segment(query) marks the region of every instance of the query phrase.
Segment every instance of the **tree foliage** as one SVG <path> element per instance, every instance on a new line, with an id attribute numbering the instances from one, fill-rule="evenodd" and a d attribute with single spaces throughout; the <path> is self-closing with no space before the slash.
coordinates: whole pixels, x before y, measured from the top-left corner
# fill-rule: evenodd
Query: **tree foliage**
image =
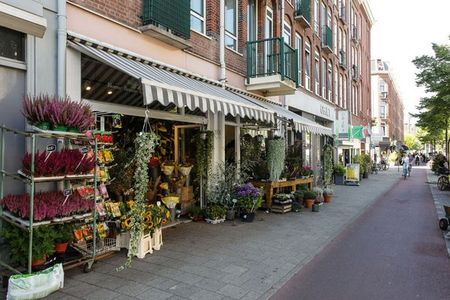
<path id="1" fill-rule="evenodd" d="M 421 99 L 418 107 L 419 113 L 411 115 L 418 119 L 417 126 L 421 128 L 426 133 L 421 138 L 421 142 L 430 141 L 439 141 L 439 137 L 442 141 L 443 132 L 445 132 L 445 144 L 448 144 L 448 135 L 450 104 L 450 45 L 443 45 L 433 44 L 432 48 L 434 52 L 434 56 L 424 55 L 413 60 L 413 62 L 419 71 L 416 75 L 416 82 L 418 86 L 423 86 L 428 96 Z"/>
<path id="2" fill-rule="evenodd" d="M 417 150 L 415 151 L 421 150 L 422 146 L 418 138 L 414 135 L 410 134 L 406 134 L 404 138 L 404 144 L 411 150 Z"/>

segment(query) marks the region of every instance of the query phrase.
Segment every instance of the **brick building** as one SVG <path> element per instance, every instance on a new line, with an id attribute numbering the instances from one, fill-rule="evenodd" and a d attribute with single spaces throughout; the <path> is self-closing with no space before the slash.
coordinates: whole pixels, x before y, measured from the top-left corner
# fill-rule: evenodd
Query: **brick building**
<path id="1" fill-rule="evenodd" d="M 396 86 L 395 81 L 389 68 L 389 64 L 381 59 L 371 60 L 372 74 L 371 72 L 372 90 L 372 115 L 373 123 L 372 135 L 374 144 L 380 147 L 380 151 L 385 151 L 389 145 L 400 146 L 403 144 L 404 134 L 404 105 Z"/>

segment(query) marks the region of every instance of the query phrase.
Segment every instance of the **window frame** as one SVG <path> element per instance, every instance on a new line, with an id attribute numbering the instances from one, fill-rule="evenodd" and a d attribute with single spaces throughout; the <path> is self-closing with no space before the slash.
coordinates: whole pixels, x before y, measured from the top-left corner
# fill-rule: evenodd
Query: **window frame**
<path id="1" fill-rule="evenodd" d="M 194 10 L 191 7 L 190 10 L 190 16 L 200 20 L 201 21 L 203 25 L 202 27 L 202 31 L 198 31 L 198 30 L 193 28 L 192 25 L 192 21 L 190 24 L 190 30 L 197 32 L 204 35 L 206 34 L 206 0 L 201 0 L 203 3 L 203 16 L 199 14 Z"/>
<path id="2" fill-rule="evenodd" d="M 303 46 L 303 38 L 300 34 L 296 32 L 295 37 L 295 46 L 298 52 L 298 70 L 299 76 L 298 74 L 299 85 L 302 86 L 303 86 L 303 51 L 304 53 Z"/>
<path id="3" fill-rule="evenodd" d="M 306 89 L 310 91 L 312 90 L 311 85 L 311 68 L 312 64 L 311 57 L 311 44 L 307 41 L 305 41 L 305 85 Z"/>
<path id="4" fill-rule="evenodd" d="M 316 95 L 320 95 L 321 93 L 320 83 L 321 79 L 320 72 L 320 55 L 318 51 L 316 50 L 315 49 L 314 58 L 314 91 Z"/>
<path id="5" fill-rule="evenodd" d="M 292 36 L 292 26 L 285 20 L 284 19 L 283 26 L 283 33 L 282 35 L 285 39 L 286 38 L 285 34 L 288 35 L 289 39 L 287 42 L 286 39 L 283 41 L 286 43 L 290 46 L 291 46 Z M 287 27 L 290 30 L 286 31 Z"/>
<path id="6" fill-rule="evenodd" d="M 236 42 L 234 44 L 235 46 L 236 47 L 231 47 L 225 44 L 225 47 L 231 50 L 238 52 L 239 46 L 238 33 L 239 35 L 238 23 L 238 19 L 239 1 L 237 0 L 229 0 L 235 2 L 235 6 L 234 19 L 235 26 L 234 27 L 236 31 L 235 35 L 227 30 L 226 21 L 226 16 L 224 19 L 224 23 L 225 39 L 227 36 Z M 226 1 L 225 3 L 225 12 L 226 10 Z"/>

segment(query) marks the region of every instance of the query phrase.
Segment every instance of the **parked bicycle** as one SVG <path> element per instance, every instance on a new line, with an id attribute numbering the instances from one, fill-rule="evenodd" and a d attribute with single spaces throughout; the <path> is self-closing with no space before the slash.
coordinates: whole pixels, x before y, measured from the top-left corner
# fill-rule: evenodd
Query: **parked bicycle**
<path id="1" fill-rule="evenodd" d="M 378 172 L 380 169 L 380 165 L 374 162 L 372 165 L 371 172 L 371 174 L 378 174 Z"/>
<path id="2" fill-rule="evenodd" d="M 450 181 L 449 179 L 450 175 L 448 174 L 446 175 L 442 175 L 438 178 L 437 185 L 438 189 L 441 191 L 447 190 L 450 189 Z"/>
<path id="3" fill-rule="evenodd" d="M 381 170 L 385 171 L 389 169 L 389 165 L 385 160 L 381 160 L 380 165 L 380 170 Z"/>

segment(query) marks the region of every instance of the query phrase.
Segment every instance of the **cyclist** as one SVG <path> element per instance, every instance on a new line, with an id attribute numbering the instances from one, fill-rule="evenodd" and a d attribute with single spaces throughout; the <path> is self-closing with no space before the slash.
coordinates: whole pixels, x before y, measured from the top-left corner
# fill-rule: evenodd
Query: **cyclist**
<path id="1" fill-rule="evenodd" d="M 405 153 L 402 159 L 401 158 L 401 163 L 403 168 L 402 169 L 402 176 L 403 176 L 405 180 L 407 176 L 410 176 L 410 162 L 409 158 Z"/>

